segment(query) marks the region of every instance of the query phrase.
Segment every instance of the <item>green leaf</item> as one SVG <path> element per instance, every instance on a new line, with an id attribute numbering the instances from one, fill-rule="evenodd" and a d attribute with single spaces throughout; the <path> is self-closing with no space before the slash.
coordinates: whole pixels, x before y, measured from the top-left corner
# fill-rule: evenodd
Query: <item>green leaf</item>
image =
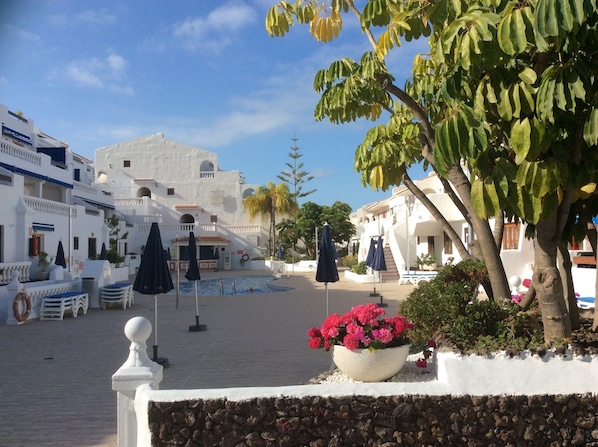
<path id="1" fill-rule="evenodd" d="M 531 68 L 530 67 L 526 67 L 523 71 L 521 71 L 518 75 L 521 80 L 527 84 L 531 84 L 530 85 L 535 83 L 537 79 L 537 75 L 535 71 Z"/>
<path id="2" fill-rule="evenodd" d="M 511 14 L 504 16 L 499 24 L 498 29 L 498 41 L 499 45 L 503 52 L 510 56 L 515 54 L 515 49 L 511 37 L 512 32 L 511 28 L 512 24 L 512 15 Z"/>
<path id="3" fill-rule="evenodd" d="M 475 177 L 472 182 L 471 193 L 474 209 L 479 216 L 484 219 L 487 219 L 498 214 L 501 210 L 498 196 L 494 182 L 491 177 L 487 177 L 483 181 L 479 178 Z"/>
<path id="4" fill-rule="evenodd" d="M 590 146 L 596 146 L 598 143 L 598 108 L 593 108 L 586 121 L 584 125 L 584 129 L 583 136 L 586 143 Z"/>
<path id="5" fill-rule="evenodd" d="M 509 121 L 512 119 L 513 113 L 508 89 L 504 88 L 500 91 L 499 97 L 500 95 L 500 101 L 498 104 L 498 110 L 500 117 L 504 119 Z"/>
<path id="6" fill-rule="evenodd" d="M 515 121 L 512 127 L 509 142 L 516 154 L 515 163 L 520 164 L 527 156 L 531 146 L 531 126 L 528 118 Z"/>
<path id="7" fill-rule="evenodd" d="M 557 6 L 556 4 L 557 11 L 557 15 L 560 28 L 568 32 L 572 30 L 573 28 L 574 19 L 569 1 L 570 0 L 557 0 Z"/>

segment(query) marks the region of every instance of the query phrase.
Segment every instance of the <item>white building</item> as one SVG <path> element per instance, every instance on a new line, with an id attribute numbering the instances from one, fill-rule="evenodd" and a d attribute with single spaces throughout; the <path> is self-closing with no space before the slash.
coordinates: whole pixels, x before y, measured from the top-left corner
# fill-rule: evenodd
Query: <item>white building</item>
<path id="1" fill-rule="evenodd" d="M 395 265 L 401 281 L 407 278 L 417 281 L 418 277 L 415 273 L 419 267 L 416 262 L 417 257 L 423 254 L 434 254 L 436 261 L 436 268 L 449 262 L 457 262 L 462 259 L 448 236 L 426 207 L 403 185 L 393 188 L 390 198 L 363 206 L 351 215 L 351 222 L 356 225 L 357 231 L 352 243 L 360 262 L 366 259 L 371 239 L 380 235 L 384 238 L 385 252 L 392 254 L 386 258 L 387 267 Z M 532 277 L 534 261 L 533 240 L 526 239 L 524 224 L 506 222 L 504 227 L 501 255 L 507 278 L 514 276 L 524 279 Z M 473 236 L 472 230 L 450 198 L 444 191 L 444 187 L 434 172 L 427 177 L 414 182 L 437 208 L 464 242 L 467 248 Z M 596 268 L 586 268 L 585 262 L 592 262 L 591 247 L 587 239 L 569 248 L 574 267 L 572 271 L 575 284 L 575 291 L 583 296 L 595 296 Z M 590 251 L 590 257 L 577 256 Z"/>
<path id="2" fill-rule="evenodd" d="M 56 256 L 59 241 L 63 243 L 68 270 L 76 278 L 83 261 L 96 254 L 103 243 L 108 243 L 108 229 L 103 221 L 114 210 L 113 197 L 107 186 L 93 183 L 95 175 L 92 161 L 72 152 L 68 144 L 35 129 L 33 120 L 11 111 L 0 103 L 0 118 L 2 122 L 2 134 L 0 140 L 0 206 L 3 211 L 0 215 L 0 267 L 0 283 L 4 284 L 10 281 L 8 264 L 22 263 L 27 266 L 21 279 L 34 278 L 37 273 L 37 257 L 41 251 L 47 252 L 51 260 Z"/>
<path id="3" fill-rule="evenodd" d="M 245 260 L 264 255 L 268 231 L 258 222 L 251 222 L 243 206 L 243 199 L 253 194 L 258 186 L 247 184 L 240 171 L 224 171 L 219 168 L 217 154 L 167 139 L 161 132 L 95 150 L 96 166 L 99 182 L 106 184 L 114 193 L 117 216 L 126 222 L 129 238 L 120 241 L 121 254 L 135 252 L 140 254 L 148 236 L 151 223 L 158 221 L 164 249 L 169 249 L 173 259 L 178 258 L 182 248 L 188 245 L 189 232 L 193 231 L 197 241 L 201 269 L 242 269 Z"/>

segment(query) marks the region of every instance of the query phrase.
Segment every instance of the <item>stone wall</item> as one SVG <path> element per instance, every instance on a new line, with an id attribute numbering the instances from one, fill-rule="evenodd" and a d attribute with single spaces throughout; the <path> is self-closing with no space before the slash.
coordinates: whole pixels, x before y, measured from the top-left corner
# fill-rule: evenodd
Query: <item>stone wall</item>
<path id="1" fill-rule="evenodd" d="M 598 395 L 586 394 L 562 395 L 498 396 L 426 396 L 418 395 L 325 397 L 321 396 L 293 397 L 264 397 L 235 401 L 223 398 L 209 399 L 194 399 L 172 402 L 157 402 L 150 400 L 148 404 L 148 422 L 153 446 L 214 446 L 237 447 L 280 446 L 338 447 L 361 446 L 465 446 L 469 447 L 510 446 L 598 446 Z"/>

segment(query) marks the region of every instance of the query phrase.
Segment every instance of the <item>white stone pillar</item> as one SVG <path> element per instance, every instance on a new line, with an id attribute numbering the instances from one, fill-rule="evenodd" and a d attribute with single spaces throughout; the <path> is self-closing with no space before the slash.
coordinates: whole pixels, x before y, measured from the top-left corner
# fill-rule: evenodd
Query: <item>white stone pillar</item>
<path id="1" fill-rule="evenodd" d="M 146 342 L 151 334 L 152 328 L 151 323 L 145 317 L 137 316 L 129 320 L 126 324 L 124 330 L 126 336 L 131 342 L 129 355 L 127 361 L 112 375 L 112 389 L 117 392 L 117 419 L 118 447 L 137 447 L 137 419 L 134 408 L 134 403 L 137 389 L 142 386 L 148 386 L 152 389 L 158 389 L 163 377 L 163 367 L 149 359 L 146 350 Z"/>

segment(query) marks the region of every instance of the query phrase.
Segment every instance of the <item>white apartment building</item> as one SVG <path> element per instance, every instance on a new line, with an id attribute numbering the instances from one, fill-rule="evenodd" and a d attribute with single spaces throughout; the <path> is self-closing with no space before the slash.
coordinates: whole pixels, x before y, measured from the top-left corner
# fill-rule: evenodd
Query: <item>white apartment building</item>
<path id="1" fill-rule="evenodd" d="M 350 218 L 357 230 L 351 245 L 359 261 L 365 261 L 371 238 L 383 237 L 386 250 L 392 256 L 386 257 L 387 268 L 394 263 L 398 272 L 399 281 L 418 279 L 416 257 L 426 254 L 434 254 L 436 261 L 435 270 L 448 262 L 458 262 L 462 259 L 447 234 L 424 205 L 403 185 L 394 188 L 389 198 L 365 205 L 351 214 Z M 501 251 L 501 256 L 507 278 L 515 276 L 523 279 L 532 277 L 534 266 L 534 241 L 525 237 L 525 225 L 520 222 L 505 222 Z M 413 182 L 419 187 L 461 237 L 467 247 L 474 236 L 472 230 L 450 198 L 445 192 L 442 183 L 434 172 L 426 177 Z M 586 268 L 587 256 L 592 257 L 590 243 L 587 239 L 569 247 L 573 265 L 572 271 L 576 292 L 583 296 L 595 296 L 596 268 Z"/>
<path id="2" fill-rule="evenodd" d="M 95 183 L 95 174 L 92 161 L 72 152 L 67 143 L 56 139 L 35 128 L 33 120 L 11 111 L 0 103 L 1 136 L 0 142 L 0 251 L 0 284 L 7 284 L 10 280 L 8 273 L 15 264 L 23 264 L 24 280 L 37 274 L 37 257 L 42 250 L 49 254 L 50 261 L 55 257 L 59 242 L 62 242 L 69 272 L 76 277 L 85 260 L 96 255 L 103 242 L 108 244 L 108 229 L 103 221 L 114 211 L 113 197 L 107 185 Z"/>
<path id="3" fill-rule="evenodd" d="M 217 154 L 168 139 L 161 132 L 98 149 L 95 153 L 95 164 L 99 182 L 107 185 L 114 194 L 117 217 L 126 222 L 127 229 L 123 228 L 121 233 L 129 232 L 127 239 L 118 241 L 121 254 L 142 252 L 152 222 L 158 222 L 164 249 L 169 250 L 173 259 L 180 259 L 180 254 L 188 244 L 189 232 L 193 231 L 196 238 L 200 269 L 241 269 L 246 259 L 265 255 L 268 233 L 259 220 L 252 222 L 243 206 L 243 199 L 253 194 L 259 185 L 247 184 L 240 170 L 226 171 L 219 168 Z"/>

